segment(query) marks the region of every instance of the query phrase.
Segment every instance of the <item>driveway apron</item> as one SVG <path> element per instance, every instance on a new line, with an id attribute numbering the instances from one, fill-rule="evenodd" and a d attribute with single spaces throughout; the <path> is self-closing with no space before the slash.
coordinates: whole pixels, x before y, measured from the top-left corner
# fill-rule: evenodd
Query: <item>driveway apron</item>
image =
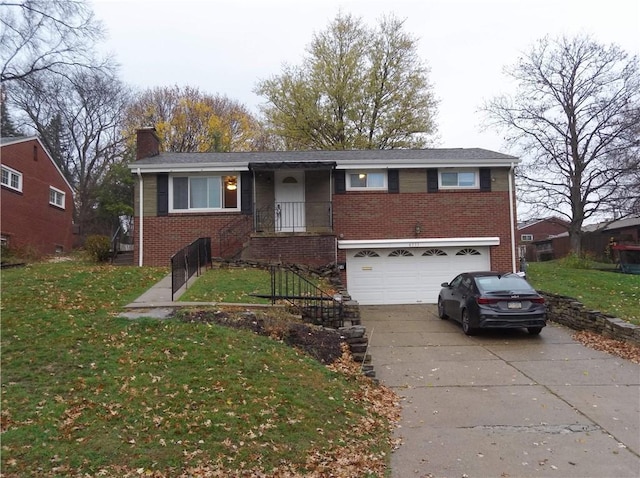
<path id="1" fill-rule="evenodd" d="M 370 340 L 369 350 L 378 378 L 402 397 L 402 419 L 395 433 L 403 442 L 391 457 L 392 478 L 421 477 L 548 477 L 605 478 L 640 477 L 640 366 L 629 361 L 585 347 L 571 338 L 572 330 L 550 323 L 539 336 L 531 336 L 525 330 L 489 331 L 474 337 L 466 337 L 456 322 L 438 319 L 436 307 L 431 305 L 361 306 L 361 315 Z"/>

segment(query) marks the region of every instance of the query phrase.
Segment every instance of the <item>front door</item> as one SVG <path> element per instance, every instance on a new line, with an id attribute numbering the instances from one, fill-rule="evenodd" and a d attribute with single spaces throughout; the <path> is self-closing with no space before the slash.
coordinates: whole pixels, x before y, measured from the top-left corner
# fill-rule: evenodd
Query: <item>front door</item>
<path id="1" fill-rule="evenodd" d="M 303 232 L 306 230 L 305 221 L 304 171 L 288 170 L 275 170 L 275 228 L 276 232 Z"/>

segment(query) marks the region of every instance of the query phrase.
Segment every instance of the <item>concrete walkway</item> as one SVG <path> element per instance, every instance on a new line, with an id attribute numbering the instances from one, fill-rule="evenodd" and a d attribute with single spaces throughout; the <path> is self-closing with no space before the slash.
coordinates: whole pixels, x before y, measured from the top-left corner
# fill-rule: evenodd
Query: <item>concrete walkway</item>
<path id="1" fill-rule="evenodd" d="M 190 307 L 200 307 L 229 306 L 258 308 L 263 307 L 274 307 L 270 304 L 247 304 L 237 303 L 231 304 L 219 302 L 195 302 L 179 301 L 179 297 L 188 289 L 184 286 L 175 293 L 172 302 L 172 278 L 170 273 L 132 302 L 125 306 L 126 311 L 118 315 L 131 319 L 143 317 L 162 318 L 171 317 L 177 308 Z M 194 276 L 188 281 L 188 286 L 191 287 L 198 276 Z"/>
<path id="2" fill-rule="evenodd" d="M 361 315 L 370 339 L 369 349 L 378 378 L 403 397 L 401 426 L 396 430 L 403 443 L 392 455 L 392 478 L 425 477 L 474 478 L 478 477 L 635 478 L 640 477 L 640 366 L 629 361 L 585 347 L 571 339 L 572 330 L 556 325 L 548 325 L 537 338 L 523 331 L 503 331 L 483 333 L 475 337 L 466 337 L 458 324 L 437 318 L 435 305 L 410 306 L 361 306 Z"/>

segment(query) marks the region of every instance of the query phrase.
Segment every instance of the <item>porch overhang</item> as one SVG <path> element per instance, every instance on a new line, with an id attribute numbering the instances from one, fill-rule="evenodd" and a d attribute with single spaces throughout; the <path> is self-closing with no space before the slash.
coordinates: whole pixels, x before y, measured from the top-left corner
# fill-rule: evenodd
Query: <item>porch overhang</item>
<path id="1" fill-rule="evenodd" d="M 309 170 L 332 170 L 336 168 L 336 161 L 280 161 L 278 162 L 250 162 L 248 165 L 250 171 L 269 171 L 286 169 Z"/>

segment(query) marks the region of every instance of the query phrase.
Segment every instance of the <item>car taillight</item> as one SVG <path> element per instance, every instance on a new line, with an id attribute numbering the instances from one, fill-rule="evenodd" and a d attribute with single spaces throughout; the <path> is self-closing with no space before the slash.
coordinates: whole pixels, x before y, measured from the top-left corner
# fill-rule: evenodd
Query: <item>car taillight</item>
<path id="1" fill-rule="evenodd" d="M 538 297 L 540 298 L 535 298 L 531 299 L 531 302 L 539 304 L 543 304 L 545 303 L 545 299 L 542 297 Z"/>
<path id="2" fill-rule="evenodd" d="M 494 298 L 478 297 L 476 300 L 479 305 L 486 305 L 497 304 L 499 301 L 499 299 Z"/>

